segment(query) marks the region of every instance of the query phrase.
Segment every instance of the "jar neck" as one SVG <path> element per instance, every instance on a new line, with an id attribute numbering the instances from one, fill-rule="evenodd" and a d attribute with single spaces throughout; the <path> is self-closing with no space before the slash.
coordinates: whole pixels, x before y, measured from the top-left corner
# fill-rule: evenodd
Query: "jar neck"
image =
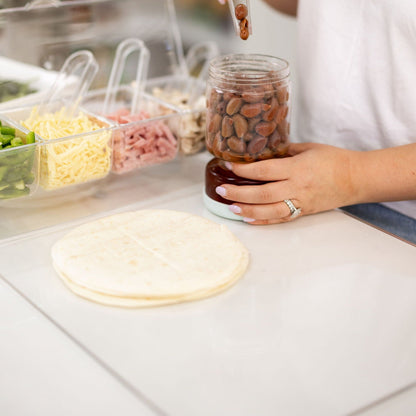
<path id="1" fill-rule="evenodd" d="M 210 62 L 209 71 L 209 77 L 212 82 L 236 87 L 254 85 L 263 85 L 276 82 L 284 84 L 289 82 L 290 72 L 289 63 L 282 59 L 270 56 L 257 54 L 229 54 L 231 55 L 220 56 L 215 58 Z"/>

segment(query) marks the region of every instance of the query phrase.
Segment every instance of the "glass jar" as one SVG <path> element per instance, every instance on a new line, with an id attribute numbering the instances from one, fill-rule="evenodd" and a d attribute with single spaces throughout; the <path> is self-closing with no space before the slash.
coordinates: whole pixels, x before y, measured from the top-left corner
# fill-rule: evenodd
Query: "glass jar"
<path id="1" fill-rule="evenodd" d="M 288 62 L 277 57 L 255 54 L 231 54 L 213 59 L 210 64 L 207 86 L 207 110 L 206 145 L 208 150 L 216 157 L 230 162 L 250 162 L 277 157 L 286 156 L 289 142 L 290 121 L 290 72 Z"/>

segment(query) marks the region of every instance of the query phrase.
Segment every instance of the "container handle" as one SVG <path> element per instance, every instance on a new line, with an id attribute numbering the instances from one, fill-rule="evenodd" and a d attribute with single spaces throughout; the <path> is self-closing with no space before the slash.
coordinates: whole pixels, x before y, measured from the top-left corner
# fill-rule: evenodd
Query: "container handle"
<path id="1" fill-rule="evenodd" d="M 94 78 L 98 71 L 98 64 L 90 51 L 86 50 L 82 50 L 74 53 L 69 56 L 64 63 L 53 84 L 40 106 L 40 111 L 46 111 L 51 103 L 58 100 L 60 98 L 64 98 L 69 104 L 67 111 L 71 117 L 76 111 L 80 102 L 88 90 Z M 71 85 L 72 94 L 66 95 L 65 91 L 69 85 Z"/>
<path id="2" fill-rule="evenodd" d="M 144 85 L 147 78 L 148 67 L 150 58 L 150 53 L 142 40 L 135 38 L 127 38 L 118 45 L 109 80 L 105 96 L 102 112 L 105 115 L 109 114 L 114 108 L 117 93 L 119 89 L 127 58 L 129 57 L 131 53 L 138 51 L 139 53 L 136 73 L 135 84 L 133 90 L 133 96 L 132 100 L 131 113 L 135 114 L 139 105 L 140 98 L 144 90 Z"/>
<path id="3" fill-rule="evenodd" d="M 190 77 L 190 80 L 187 86 L 187 92 L 189 95 L 188 104 L 192 107 L 198 98 L 203 94 L 208 73 L 209 66 L 211 59 L 219 54 L 219 49 L 217 44 L 211 40 L 206 42 L 200 42 L 191 46 L 186 56 L 187 67 L 190 74 L 191 74 L 200 67 L 199 72 L 197 77 Z"/>

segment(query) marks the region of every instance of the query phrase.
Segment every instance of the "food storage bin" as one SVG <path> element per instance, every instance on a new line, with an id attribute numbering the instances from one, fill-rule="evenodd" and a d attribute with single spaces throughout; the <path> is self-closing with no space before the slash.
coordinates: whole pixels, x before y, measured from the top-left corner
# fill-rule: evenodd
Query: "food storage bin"
<path id="1" fill-rule="evenodd" d="M 168 125 L 179 141 L 179 149 L 182 155 L 191 155 L 197 153 L 205 148 L 206 111 L 205 102 L 205 95 L 204 91 L 196 97 L 194 102 L 190 103 L 191 92 L 189 87 L 192 83 L 197 81 L 186 75 L 180 76 L 160 78 L 148 80 L 146 84 L 146 90 L 155 97 L 160 99 L 172 105 L 180 115 L 179 117 L 173 117 L 168 120 Z M 165 114 L 172 114 L 172 107 L 167 107 Z M 203 91 L 205 87 L 205 83 L 203 83 L 203 87 Z"/>
<path id="2" fill-rule="evenodd" d="M 39 107 L 35 106 L 23 107 L 2 112 L 5 118 L 22 129 L 35 131 L 39 141 L 39 184 L 42 189 L 48 191 L 61 189 L 71 185 L 81 184 L 106 177 L 110 171 L 112 153 L 111 144 L 113 124 L 106 120 L 80 107 L 74 114 L 70 113 L 70 105 L 62 101 L 49 103 L 47 109 L 42 109 L 38 113 Z"/>
<path id="3" fill-rule="evenodd" d="M 148 78 L 171 77 L 188 72 L 185 60 L 173 0 L 120 0 L 28 1 L 8 1 L 0 11 L 0 54 L 13 62 L 19 62 L 31 68 L 39 68 L 42 74 L 60 70 L 66 58 L 76 51 L 87 50 L 92 52 L 99 66 L 99 70 L 90 88 L 98 91 L 107 85 L 117 45 L 126 38 L 137 37 L 145 42 L 153 58 L 149 63 Z M 39 137 L 36 148 L 43 161 L 42 172 L 36 173 L 30 196 L 0 202 L 5 205 L 0 223 L 0 244 L 7 238 L 13 239 L 34 231 L 40 231 L 64 222 L 73 221 L 133 202 L 136 189 L 146 183 L 147 175 L 143 175 L 143 181 L 134 175 L 110 175 L 107 171 L 107 162 L 112 165 L 112 155 L 105 154 L 105 167 L 97 176 L 86 174 L 79 183 L 69 184 L 59 180 L 59 189 L 53 186 L 51 173 L 56 166 L 55 161 L 83 159 L 84 152 L 57 154 L 56 150 L 65 146 L 80 149 L 87 139 L 102 132 L 113 135 L 114 123 L 107 127 L 112 120 L 101 117 L 101 109 L 92 109 L 81 106 L 86 113 L 103 123 L 103 129 L 74 136 L 70 134 L 58 139 L 48 140 Z M 19 123 L 29 116 L 32 106 L 39 104 L 44 98 L 31 96 L 32 101 L 17 101 L 7 107 L 9 121 Z M 169 117 L 178 113 L 178 109 L 163 105 L 156 98 L 148 100 L 153 106 L 164 110 L 152 121 L 163 120 L 164 125 Z M 126 72 L 121 84 L 126 84 L 136 75 L 136 66 L 126 65 Z M 131 95 L 127 93 L 124 105 L 128 107 Z M 46 83 L 47 90 L 55 80 L 55 76 Z M 144 126 L 149 120 L 139 120 L 137 124 Z M 176 166 L 174 162 L 169 173 L 175 174 Z M 25 73 L 25 79 L 35 80 Z M 39 76 L 33 71 L 37 82 Z M 156 167 L 155 172 L 163 172 Z"/>
<path id="4" fill-rule="evenodd" d="M 178 75 L 147 80 L 146 85 L 146 89 L 149 93 L 170 103 L 178 108 L 182 114 L 181 117 L 172 118 L 169 122 L 169 126 L 179 139 L 179 148 L 181 153 L 185 155 L 191 155 L 205 149 L 206 111 L 206 101 L 205 97 L 206 81 L 208 70 L 208 66 L 211 59 L 218 55 L 219 51 L 217 44 L 213 42 L 202 42 L 192 45 L 186 56 L 187 73 L 180 74 Z"/>
<path id="5" fill-rule="evenodd" d="M 0 116 L 1 127 L 0 128 L 0 141 L 1 145 L 0 154 L 0 204 L 4 205 L 5 201 L 19 198 L 31 195 L 35 192 L 38 184 L 38 165 L 37 161 L 38 151 L 38 139 L 34 134 L 23 128 L 20 128 L 15 124 Z"/>
<path id="6" fill-rule="evenodd" d="M 286 156 L 289 142 L 290 122 L 290 75 L 289 64 L 285 61 L 276 57 L 254 54 L 233 54 L 215 58 L 211 61 L 207 86 L 207 117 L 206 144 L 207 148 L 215 157 L 232 162 L 250 162 L 277 157 Z"/>
<path id="7" fill-rule="evenodd" d="M 135 113 L 131 114 L 132 103 L 134 92 L 133 87 L 124 85 L 119 87 L 115 95 L 114 103 L 109 114 L 100 114 L 115 125 L 113 129 L 113 149 L 112 172 L 120 174 L 130 172 L 140 168 L 170 161 L 176 157 L 178 150 L 178 140 L 169 127 L 170 121 L 180 116 L 178 109 L 173 106 L 145 93 L 141 97 Z M 102 109 L 106 94 L 106 89 L 91 92 L 84 99 L 82 106 L 98 114 Z"/>

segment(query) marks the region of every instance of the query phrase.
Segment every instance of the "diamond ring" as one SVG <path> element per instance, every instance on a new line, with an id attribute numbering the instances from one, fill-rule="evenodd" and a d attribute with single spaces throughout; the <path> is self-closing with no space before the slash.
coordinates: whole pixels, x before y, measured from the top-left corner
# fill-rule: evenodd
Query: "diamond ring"
<path id="1" fill-rule="evenodd" d="M 285 199 L 283 202 L 287 205 L 290 211 L 290 218 L 294 218 L 298 216 L 301 212 L 301 208 L 296 208 L 292 201 L 289 199 Z"/>

